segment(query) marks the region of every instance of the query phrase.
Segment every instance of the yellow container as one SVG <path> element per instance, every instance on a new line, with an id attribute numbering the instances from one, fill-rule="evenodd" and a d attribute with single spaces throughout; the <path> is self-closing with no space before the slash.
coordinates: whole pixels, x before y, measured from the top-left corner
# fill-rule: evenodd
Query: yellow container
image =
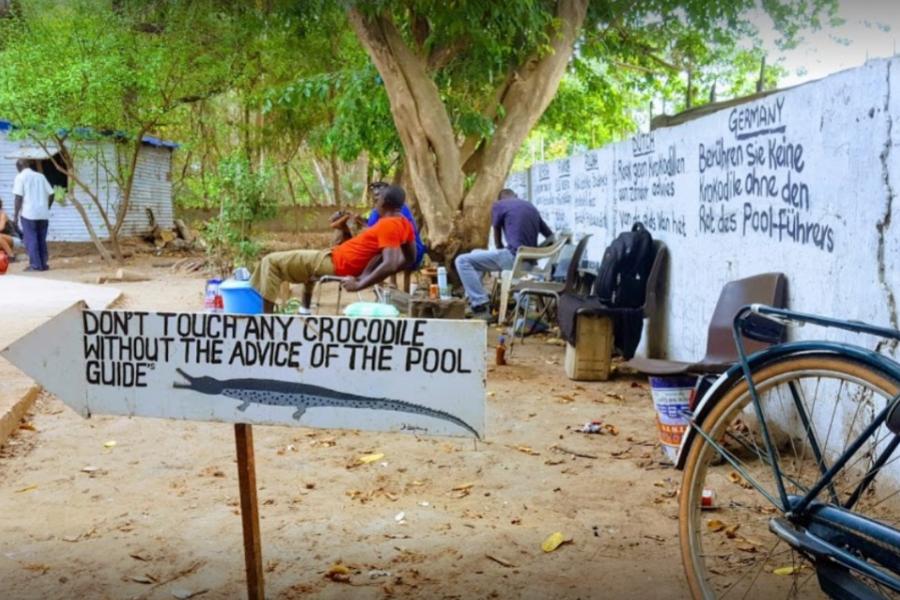
<path id="1" fill-rule="evenodd" d="M 565 361 L 565 370 L 567 377 L 573 380 L 588 381 L 604 381 L 609 378 L 613 348 L 613 323 L 609 317 L 600 316 L 578 315 L 576 323 L 576 346 L 567 343 Z"/>

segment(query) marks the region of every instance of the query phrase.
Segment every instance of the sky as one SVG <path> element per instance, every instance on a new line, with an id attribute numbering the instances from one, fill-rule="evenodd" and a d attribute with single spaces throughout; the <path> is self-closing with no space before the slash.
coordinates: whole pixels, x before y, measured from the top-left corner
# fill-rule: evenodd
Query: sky
<path id="1" fill-rule="evenodd" d="M 837 15 L 845 21 L 838 27 L 825 26 L 822 30 L 805 32 L 796 48 L 785 51 L 779 50 L 775 43 L 776 35 L 771 26 L 771 20 L 764 16 L 755 19 L 768 52 L 770 62 L 778 61 L 788 72 L 778 87 L 785 87 L 821 78 L 833 73 L 862 65 L 868 59 L 892 56 L 900 52 L 900 0 L 841 0 Z"/>

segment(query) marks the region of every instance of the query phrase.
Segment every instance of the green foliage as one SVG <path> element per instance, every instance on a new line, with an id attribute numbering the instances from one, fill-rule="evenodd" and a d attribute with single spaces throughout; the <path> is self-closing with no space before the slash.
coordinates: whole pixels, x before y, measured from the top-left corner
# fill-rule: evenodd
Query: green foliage
<path id="1" fill-rule="evenodd" d="M 218 205 L 218 215 L 204 225 L 201 232 L 209 256 L 222 272 L 229 272 L 232 266 L 250 266 L 259 254 L 261 247 L 253 236 L 254 224 L 277 215 L 277 207 L 271 192 L 272 172 L 267 166 L 254 171 L 244 156 L 230 156 L 220 161 L 217 176 L 208 183 L 207 196 Z"/>

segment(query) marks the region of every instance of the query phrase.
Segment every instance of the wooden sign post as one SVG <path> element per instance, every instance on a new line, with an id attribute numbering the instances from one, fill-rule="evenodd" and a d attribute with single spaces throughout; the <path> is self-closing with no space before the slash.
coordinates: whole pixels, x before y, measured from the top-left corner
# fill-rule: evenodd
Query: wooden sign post
<path id="1" fill-rule="evenodd" d="M 419 434 L 482 437 L 485 418 L 485 360 L 486 328 L 482 322 L 466 321 L 266 315 L 250 316 L 219 314 L 88 310 L 79 302 L 0 352 L 4 357 L 86 418 L 94 414 L 230 422 L 235 424 L 248 594 L 251 600 L 263 599 L 262 561 L 251 424 L 261 424 L 409 432 Z"/>

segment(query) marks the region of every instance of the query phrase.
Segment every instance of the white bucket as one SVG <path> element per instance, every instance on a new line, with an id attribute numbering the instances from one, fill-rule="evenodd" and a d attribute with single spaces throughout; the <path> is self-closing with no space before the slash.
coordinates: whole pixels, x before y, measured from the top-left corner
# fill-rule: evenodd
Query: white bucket
<path id="1" fill-rule="evenodd" d="M 698 377 L 689 375 L 663 377 L 649 377 L 651 389 L 651 394 L 656 412 L 656 420 L 659 439 L 668 458 L 674 463 L 682 437 L 689 425 L 689 413 Z"/>

